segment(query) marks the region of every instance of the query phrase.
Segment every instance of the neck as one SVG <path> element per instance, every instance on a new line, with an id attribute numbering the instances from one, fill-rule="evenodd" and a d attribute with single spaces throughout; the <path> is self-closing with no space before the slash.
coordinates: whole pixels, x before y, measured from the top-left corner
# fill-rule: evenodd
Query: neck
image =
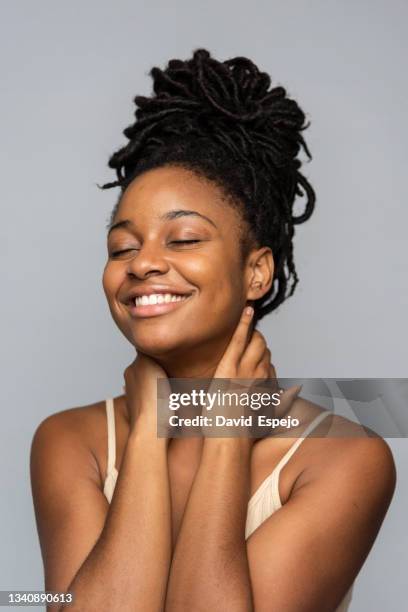
<path id="1" fill-rule="evenodd" d="M 156 360 L 166 372 L 168 378 L 183 378 L 210 379 L 214 376 L 218 363 L 206 363 L 201 360 L 198 360 L 193 363 L 189 363 L 175 362 L 174 360 L 168 361 L 164 359 L 156 359 Z"/>
<path id="2" fill-rule="evenodd" d="M 208 342 L 203 346 L 199 346 L 167 355 L 154 356 L 155 361 L 164 369 L 168 378 L 179 378 L 212 379 L 228 344 L 229 338 L 222 341 Z M 173 438 L 169 441 L 169 452 L 173 457 L 176 464 L 189 464 L 193 466 L 198 466 L 200 462 L 204 438 L 197 436 L 185 436 L 187 437 Z"/>
<path id="3" fill-rule="evenodd" d="M 229 341 L 224 339 L 223 341 L 217 340 L 206 344 L 188 348 L 189 349 L 182 348 L 167 354 L 152 357 L 164 370 L 168 378 L 213 378 L 219 363 L 224 353 Z"/>

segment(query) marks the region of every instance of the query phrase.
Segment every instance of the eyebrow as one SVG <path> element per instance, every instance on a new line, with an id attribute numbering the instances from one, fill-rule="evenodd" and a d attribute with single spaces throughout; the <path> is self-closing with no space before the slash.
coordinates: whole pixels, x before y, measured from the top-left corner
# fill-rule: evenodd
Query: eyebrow
<path id="1" fill-rule="evenodd" d="M 208 222 L 216 228 L 217 228 L 216 224 L 208 217 L 196 211 L 183 209 L 176 209 L 167 212 L 159 217 L 159 219 L 164 221 L 168 220 L 172 220 L 184 216 L 194 216 L 202 218 Z M 110 227 L 109 227 L 107 236 L 109 236 L 112 231 L 116 229 L 123 228 L 128 228 L 134 225 L 131 219 L 125 219 L 119 221 L 115 223 Z"/>

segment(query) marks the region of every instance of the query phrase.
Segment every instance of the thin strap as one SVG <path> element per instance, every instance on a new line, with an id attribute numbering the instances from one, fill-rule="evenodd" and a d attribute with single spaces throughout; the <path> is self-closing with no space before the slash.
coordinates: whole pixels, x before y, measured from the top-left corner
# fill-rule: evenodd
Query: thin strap
<path id="1" fill-rule="evenodd" d="M 278 474 L 280 471 L 289 460 L 300 445 L 304 440 L 317 426 L 327 415 L 331 413 L 331 410 L 326 410 L 315 417 L 304 431 L 301 437 L 297 439 L 287 452 L 281 459 L 278 463 L 275 469 Z"/>
<path id="2" fill-rule="evenodd" d="M 279 478 L 281 470 L 304 440 L 331 411 L 330 410 L 326 410 L 316 417 L 303 432 L 302 437 L 298 438 L 289 450 L 280 461 L 272 474 L 271 482 L 273 502 L 276 508 L 282 507 L 282 504 L 279 492 Z"/>
<path id="3" fill-rule="evenodd" d="M 116 452 L 115 429 L 114 402 L 113 398 L 107 398 L 106 401 L 107 425 L 108 441 L 108 452 L 107 471 L 108 475 L 115 467 Z"/>
<path id="4" fill-rule="evenodd" d="M 297 439 L 281 459 L 270 474 L 265 478 L 249 500 L 248 504 L 251 506 L 257 502 L 271 482 L 272 486 L 272 493 L 275 505 L 275 507 L 281 506 L 278 488 L 279 475 L 281 470 L 291 457 L 303 441 L 326 416 L 332 412 L 330 410 L 326 410 L 315 417 L 304 431 L 301 437 Z"/>

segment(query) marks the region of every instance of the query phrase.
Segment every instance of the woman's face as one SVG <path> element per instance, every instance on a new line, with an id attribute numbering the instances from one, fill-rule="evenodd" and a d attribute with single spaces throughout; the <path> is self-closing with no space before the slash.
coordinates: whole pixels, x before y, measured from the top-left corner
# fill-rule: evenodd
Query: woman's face
<path id="1" fill-rule="evenodd" d="M 124 192 L 108 238 L 108 258 L 103 275 L 103 286 L 112 316 L 120 330 L 137 349 L 151 356 L 179 356 L 193 348 L 205 352 L 210 345 L 220 345 L 234 330 L 247 300 L 247 288 L 251 280 L 251 269 L 242 265 L 239 242 L 241 220 L 238 212 L 222 198 L 222 193 L 216 184 L 202 179 L 195 174 L 182 168 L 169 166 L 150 170 L 137 177 Z M 163 297 L 165 293 L 182 294 L 182 301 L 145 305 L 129 304 L 129 297 L 137 293 L 162 293 L 160 301 L 170 299 Z"/>

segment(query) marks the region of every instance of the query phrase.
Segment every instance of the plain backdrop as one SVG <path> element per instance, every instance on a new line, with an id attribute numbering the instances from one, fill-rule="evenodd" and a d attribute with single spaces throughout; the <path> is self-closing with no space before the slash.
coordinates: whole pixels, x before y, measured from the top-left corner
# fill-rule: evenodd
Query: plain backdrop
<path id="1" fill-rule="evenodd" d="M 406 315 L 408 308 L 406 240 L 407 212 L 406 102 L 408 91 L 406 74 L 408 3 L 401 1 L 258 0 L 176 1 L 72 0 L 68 4 L 47 0 L 8 0 L 1 4 L 1 243 L 1 346 L 2 398 L 0 459 L 1 505 L 0 589 L 42 589 L 42 565 L 33 512 L 29 475 L 29 450 L 34 429 L 48 414 L 122 393 L 123 371 L 133 359 L 133 350 L 111 320 L 101 283 L 106 256 L 105 226 L 118 190 L 100 191 L 95 184 L 115 179 L 107 164 L 108 156 L 126 141 L 121 131 L 133 120 L 133 96 L 151 94 L 150 67 L 164 67 L 170 58 L 190 59 L 194 48 L 207 47 L 218 60 L 245 54 L 271 74 L 274 84 L 282 84 L 311 119 L 311 126 L 304 134 L 314 160 L 303 168 L 318 194 L 314 216 L 296 230 L 295 255 L 300 282 L 294 296 L 262 323 L 280 377 L 406 377 L 407 369 Z M 398 469 L 397 490 L 376 543 L 356 581 L 351 612 L 378 611 L 399 612 L 405 608 L 407 555 L 406 525 L 408 440 L 389 439 Z"/>

